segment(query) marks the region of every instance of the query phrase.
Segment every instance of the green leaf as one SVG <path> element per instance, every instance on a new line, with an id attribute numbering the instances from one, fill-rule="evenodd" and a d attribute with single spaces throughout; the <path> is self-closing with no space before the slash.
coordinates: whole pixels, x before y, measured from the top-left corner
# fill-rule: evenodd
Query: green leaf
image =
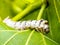
<path id="1" fill-rule="evenodd" d="M 6 30 L 7 29 L 6 26 L 4 26 L 3 24 L 0 23 L 1 24 L 0 28 L 2 28 L 2 29 L 0 29 L 0 45 L 60 45 L 60 3 L 59 2 L 60 2 L 60 0 L 48 0 L 49 3 L 49 6 L 47 7 L 44 12 L 42 18 L 47 19 L 49 21 L 49 29 L 50 29 L 50 32 L 48 34 L 45 34 L 44 35 L 41 33 L 40 32 L 37 32 L 33 30 L 23 30 L 23 31 L 17 31 L 17 30 Z M 38 10 L 35 10 L 20 20 L 33 20 L 36 19 L 39 12 L 39 9 Z M 2 15 L 4 15 L 3 12 Z M 3 29 L 5 29 L 4 31 Z M 5 9 L 5 8 L 4 8 Z M 8 9 L 7 10 L 8 10 Z M 4 10 L 5 11 L 5 10 Z"/>
<path id="2" fill-rule="evenodd" d="M 60 36 L 60 7 L 59 9 L 60 5 L 60 2 L 59 4 L 60 0 L 49 0 L 49 7 L 47 9 L 47 15 L 49 23 L 50 27 L 49 25 L 50 29 L 50 32 L 48 36 L 50 38 L 53 40 L 54 40 L 59 43 L 60 43 L 60 39 L 59 41 L 60 37 L 59 34 Z"/>
<path id="3" fill-rule="evenodd" d="M 0 45 L 51 45 L 52 44 L 52 45 L 58 45 L 59 44 L 48 38 L 49 38 L 41 34 L 42 34 L 35 31 L 32 31 L 32 32 L 28 30 L 25 30 L 25 31 L 13 31 L 11 30 L 9 31 L 9 30 L 2 30 L 2 31 L 0 31 Z M 30 37 L 30 40 L 29 40 L 29 37 Z M 29 40 L 29 42 L 27 42 Z M 31 36 L 31 37 L 30 37 Z"/>
<path id="4" fill-rule="evenodd" d="M 2 17 L 2 19 L 6 18 L 6 16 L 11 16 L 10 5 L 10 1 L 8 0 L 0 0 L 0 17 Z"/>
<path id="5" fill-rule="evenodd" d="M 24 9 L 26 9 L 24 8 L 28 5 L 23 1 L 25 0 L 14 0 L 12 4 L 14 4 L 18 6 L 19 8 Z"/>

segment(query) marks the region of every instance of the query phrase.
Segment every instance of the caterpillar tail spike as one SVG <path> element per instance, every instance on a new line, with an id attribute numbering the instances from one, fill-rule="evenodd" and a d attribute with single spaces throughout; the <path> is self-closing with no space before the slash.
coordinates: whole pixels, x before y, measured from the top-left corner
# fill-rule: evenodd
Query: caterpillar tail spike
<path id="1" fill-rule="evenodd" d="M 41 32 L 43 31 L 44 32 L 49 32 L 49 30 L 48 21 L 43 19 L 37 20 L 32 20 L 24 21 L 20 21 L 16 22 L 12 20 L 8 17 L 2 21 L 4 22 L 4 23 L 10 27 L 16 29 L 21 30 L 30 29 L 34 29 Z"/>

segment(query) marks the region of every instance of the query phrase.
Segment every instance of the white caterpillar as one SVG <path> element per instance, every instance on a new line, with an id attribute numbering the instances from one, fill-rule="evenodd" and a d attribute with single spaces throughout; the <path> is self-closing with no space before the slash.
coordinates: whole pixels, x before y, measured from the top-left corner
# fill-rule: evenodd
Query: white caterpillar
<path id="1" fill-rule="evenodd" d="M 4 23 L 9 26 L 13 28 L 23 30 L 28 28 L 32 29 L 36 29 L 38 31 L 44 30 L 42 31 L 47 32 L 49 31 L 48 21 L 46 20 L 40 19 L 42 20 L 36 20 L 24 21 L 21 22 L 21 21 L 16 22 L 12 20 L 8 17 L 2 21 L 4 22 Z"/>

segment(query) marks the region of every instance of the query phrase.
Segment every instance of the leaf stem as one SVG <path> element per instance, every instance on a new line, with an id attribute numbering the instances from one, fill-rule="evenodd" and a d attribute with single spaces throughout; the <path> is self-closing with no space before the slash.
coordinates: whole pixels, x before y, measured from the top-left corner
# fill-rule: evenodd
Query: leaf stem
<path id="1" fill-rule="evenodd" d="M 37 8 L 39 8 L 39 5 L 40 7 L 43 2 L 44 4 L 44 1 L 39 1 L 27 7 L 25 10 L 18 14 L 14 17 L 13 16 L 12 20 L 16 21 L 20 19 L 29 13 L 33 10 Z"/>
<path id="2" fill-rule="evenodd" d="M 45 8 L 46 8 L 46 4 L 43 4 L 38 15 L 37 20 L 41 19 L 41 17 Z"/>

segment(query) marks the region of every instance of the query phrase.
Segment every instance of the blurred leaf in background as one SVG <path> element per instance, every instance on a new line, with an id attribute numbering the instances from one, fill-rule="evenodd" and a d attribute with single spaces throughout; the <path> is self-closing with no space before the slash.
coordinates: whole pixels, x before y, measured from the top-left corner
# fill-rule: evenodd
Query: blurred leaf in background
<path id="1" fill-rule="evenodd" d="M 0 0 L 0 17 L 2 17 L 2 19 L 6 18 L 7 16 L 11 16 L 10 7 L 10 1 L 8 0 Z"/>

